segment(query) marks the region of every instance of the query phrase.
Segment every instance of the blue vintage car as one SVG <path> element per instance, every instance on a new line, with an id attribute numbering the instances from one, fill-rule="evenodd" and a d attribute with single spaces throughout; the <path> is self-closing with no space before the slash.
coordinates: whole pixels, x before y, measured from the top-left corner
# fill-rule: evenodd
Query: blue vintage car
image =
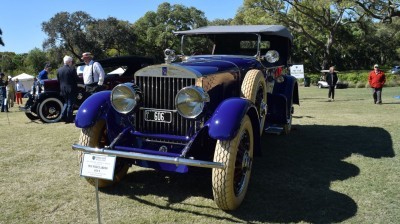
<path id="1" fill-rule="evenodd" d="M 185 31 L 174 32 L 182 39 L 181 51 L 185 51 L 185 41 L 195 36 L 207 38 L 212 45 L 208 54 L 198 55 L 176 55 L 174 51 L 169 49 L 165 50 L 165 63 L 146 67 L 136 72 L 134 76 L 134 82 L 121 84 L 109 91 L 96 93 L 83 102 L 77 114 L 75 122 L 76 126 L 82 130 L 78 145 L 74 144 L 72 148 L 81 152 L 81 159 L 84 153 L 98 153 L 117 157 L 113 181 L 99 179 L 98 186 L 105 187 L 118 181 L 126 174 L 129 167 L 133 165 L 181 173 L 189 172 L 190 167 L 212 168 L 212 190 L 216 204 L 223 210 L 234 210 L 242 203 L 248 188 L 254 157 L 261 154 L 260 137 L 263 133 L 270 131 L 288 134 L 291 129 L 293 109 L 293 104 L 299 104 L 298 87 L 297 80 L 289 74 L 288 68 L 293 37 L 286 27 L 275 25 L 251 25 L 249 26 L 211 26 Z M 94 178 L 86 178 L 90 184 L 95 184 Z"/>

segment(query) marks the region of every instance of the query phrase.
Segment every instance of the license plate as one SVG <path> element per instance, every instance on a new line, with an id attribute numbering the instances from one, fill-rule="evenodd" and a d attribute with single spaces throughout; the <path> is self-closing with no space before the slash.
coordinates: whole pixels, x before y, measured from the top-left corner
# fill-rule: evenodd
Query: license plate
<path id="1" fill-rule="evenodd" d="M 172 112 L 168 111 L 147 110 L 146 110 L 145 113 L 145 120 L 147 121 L 156 122 L 171 123 L 172 119 Z"/>

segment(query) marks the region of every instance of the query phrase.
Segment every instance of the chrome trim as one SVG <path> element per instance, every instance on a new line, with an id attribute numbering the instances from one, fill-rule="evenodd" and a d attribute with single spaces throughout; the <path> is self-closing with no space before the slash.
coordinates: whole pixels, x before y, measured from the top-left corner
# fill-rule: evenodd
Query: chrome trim
<path id="1" fill-rule="evenodd" d="M 187 145 L 184 143 L 175 142 L 167 141 L 159 140 L 147 138 L 144 139 L 145 142 L 158 143 L 164 144 L 179 145 Z"/>
<path id="2" fill-rule="evenodd" d="M 89 153 L 94 153 L 107 155 L 114 156 L 131 159 L 136 159 L 148 161 L 159 162 L 178 165 L 183 165 L 199 167 L 206 168 L 211 168 L 224 169 L 225 165 L 222 163 L 206 161 L 190 159 L 183 158 L 177 157 L 170 157 L 157 155 L 153 155 L 140 153 L 120 151 L 112 150 L 104 148 L 98 149 L 100 148 L 94 148 L 86 146 L 79 145 L 77 144 L 73 144 L 72 147 L 73 150 L 76 150 Z"/>
<path id="3" fill-rule="evenodd" d="M 191 78 L 179 78 L 167 76 L 168 77 L 142 76 L 135 76 L 135 82 L 142 91 L 144 95 L 144 99 L 138 112 L 135 118 L 136 124 L 136 130 L 142 132 L 158 134 L 169 134 L 183 136 L 189 136 L 192 134 L 188 132 L 192 126 L 198 128 L 193 120 L 186 119 L 178 114 L 175 105 L 174 100 L 177 93 L 184 87 L 195 85 L 195 79 Z M 151 109 L 159 111 L 172 111 L 172 123 L 167 123 L 145 121 L 144 116 L 144 111 L 147 109 Z"/>

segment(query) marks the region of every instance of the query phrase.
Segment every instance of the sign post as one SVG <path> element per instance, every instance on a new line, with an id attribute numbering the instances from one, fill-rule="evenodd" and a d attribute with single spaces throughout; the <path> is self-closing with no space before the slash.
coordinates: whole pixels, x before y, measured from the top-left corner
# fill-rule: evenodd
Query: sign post
<path id="1" fill-rule="evenodd" d="M 99 154 L 84 153 L 84 156 L 82 161 L 81 170 L 81 176 L 92 178 L 95 178 L 96 199 L 97 209 L 97 213 L 98 223 L 101 224 L 101 216 L 99 199 L 98 188 L 98 183 L 99 179 L 113 180 L 116 158 L 115 156 L 111 156 Z"/>

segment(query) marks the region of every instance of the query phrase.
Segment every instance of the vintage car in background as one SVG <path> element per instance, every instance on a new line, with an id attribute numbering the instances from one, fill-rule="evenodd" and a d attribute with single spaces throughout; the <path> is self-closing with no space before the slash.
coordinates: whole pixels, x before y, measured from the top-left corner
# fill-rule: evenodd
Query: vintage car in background
<path id="1" fill-rule="evenodd" d="M 261 154 L 260 137 L 266 131 L 273 130 L 288 134 L 292 125 L 293 104 L 299 104 L 298 86 L 296 78 L 287 74 L 293 37 L 286 27 L 276 25 L 252 25 L 248 26 L 212 26 L 174 33 L 181 37 L 182 55 L 176 55 L 174 51 L 169 49 L 165 50 L 165 64 L 148 66 L 136 72 L 134 82 L 117 85 L 112 91 L 103 91 L 90 96 L 81 106 L 76 114 L 75 126 L 82 129 L 78 144 L 73 144 L 72 148 L 79 151 L 82 159 L 88 154 L 93 153 L 116 157 L 113 180 L 95 179 L 90 176 L 84 178 L 91 184 L 106 187 L 118 181 L 126 174 L 129 167 L 133 165 L 180 173 L 188 173 L 190 167 L 212 168 L 212 189 L 215 203 L 223 210 L 234 210 L 242 203 L 248 188 L 254 157 Z M 186 38 L 208 38 L 212 45 L 207 55 L 184 55 Z M 80 160 L 81 168 L 85 161 Z M 180 58 L 180 62 L 173 61 Z"/>
<path id="2" fill-rule="evenodd" d="M 60 121 L 64 100 L 60 95 L 58 79 L 49 79 L 47 80 L 43 80 L 41 83 L 37 82 L 26 105 L 20 109 L 24 111 L 27 117 L 32 120 L 40 119 L 42 122 L 51 123 Z M 98 61 L 102 66 L 105 71 L 106 75 L 104 83 L 105 89 L 109 90 L 122 83 L 133 81 L 133 76 L 136 71 L 148 65 L 154 64 L 154 60 L 149 58 L 136 56 L 124 56 L 122 57 L 116 57 L 100 60 Z M 84 64 L 77 64 L 77 72 L 80 77 L 80 83 L 78 83 L 78 88 L 79 90 L 75 104 L 77 110 L 87 96 L 85 93 L 85 87 L 84 87 L 82 75 Z"/>
<path id="3" fill-rule="evenodd" d="M 391 71 L 391 74 L 400 74 L 400 66 L 395 66 L 391 69 L 390 73 Z"/>

